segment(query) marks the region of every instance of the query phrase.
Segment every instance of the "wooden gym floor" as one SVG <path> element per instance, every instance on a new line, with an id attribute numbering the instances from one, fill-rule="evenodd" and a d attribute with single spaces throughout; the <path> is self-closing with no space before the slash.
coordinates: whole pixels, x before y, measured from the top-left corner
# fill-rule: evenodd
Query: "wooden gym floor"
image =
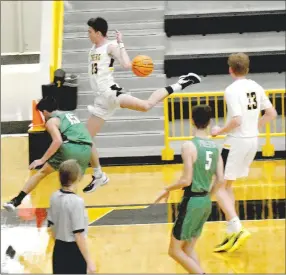
<path id="1" fill-rule="evenodd" d="M 181 192 L 172 193 L 168 204 L 151 205 L 158 192 L 166 185 L 172 183 L 179 177 L 181 170 L 181 165 L 161 165 L 156 166 L 110 167 L 103 168 L 110 178 L 109 184 L 90 194 L 82 194 L 82 188 L 89 183 L 92 171 L 89 169 L 79 187 L 79 194 L 84 198 L 87 208 L 90 223 L 88 239 L 91 252 L 94 258 L 100 273 L 186 273 L 167 254 L 170 233 L 176 213 L 177 204 L 180 200 Z M 249 177 L 235 183 L 235 193 L 237 201 L 237 209 L 245 227 L 253 234 L 246 245 L 236 252 L 217 254 L 212 252 L 213 247 L 222 240 L 225 228 L 222 214 L 214 201 L 212 214 L 197 245 L 197 251 L 206 273 L 285 273 L 285 162 L 281 160 L 257 161 L 253 163 Z M 56 172 L 45 179 L 31 195 L 25 200 L 24 207 L 33 207 L 34 214 L 29 221 L 23 219 L 23 213 L 21 209 L 14 213 L 7 213 L 1 206 L 1 265 L 15 272 L 26 273 L 51 273 L 51 263 L 52 243 L 49 238 L 45 227 L 40 226 L 44 219 L 50 195 L 58 188 L 59 184 Z M 28 146 L 27 137 L 6 137 L 1 139 L 1 204 L 17 194 L 30 174 L 28 168 Z M 9 245 L 13 246 L 18 255 L 15 260 L 9 262 L 4 256 L 6 250 Z"/>

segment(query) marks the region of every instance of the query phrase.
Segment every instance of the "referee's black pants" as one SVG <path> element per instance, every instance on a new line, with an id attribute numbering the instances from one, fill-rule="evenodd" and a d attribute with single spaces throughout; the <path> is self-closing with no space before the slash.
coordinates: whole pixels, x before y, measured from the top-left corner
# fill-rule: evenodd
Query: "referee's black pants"
<path id="1" fill-rule="evenodd" d="M 77 242 L 65 242 L 60 240 L 56 240 L 55 243 L 53 254 L 53 274 L 87 274 L 87 265 L 76 243 Z"/>

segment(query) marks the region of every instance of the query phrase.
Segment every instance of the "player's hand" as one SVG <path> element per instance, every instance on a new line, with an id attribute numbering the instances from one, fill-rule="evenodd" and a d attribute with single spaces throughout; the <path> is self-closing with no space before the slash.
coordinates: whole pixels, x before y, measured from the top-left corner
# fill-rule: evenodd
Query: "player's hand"
<path id="1" fill-rule="evenodd" d="M 122 33 L 120 31 L 116 30 L 116 39 L 118 43 L 123 43 L 122 37 Z"/>
<path id="2" fill-rule="evenodd" d="M 167 203 L 169 197 L 169 193 L 171 193 L 165 189 L 164 189 L 158 196 L 154 203 L 156 204 L 160 202 L 160 201 L 164 199 L 165 202 Z"/>
<path id="3" fill-rule="evenodd" d="M 217 137 L 215 136 L 219 135 L 221 128 L 218 126 L 214 126 L 211 131 L 211 133 L 212 137 Z"/>
<path id="4" fill-rule="evenodd" d="M 41 159 L 36 159 L 38 160 L 34 160 L 30 165 L 29 168 L 30 170 L 34 169 L 39 166 L 43 165 L 45 162 Z"/>
<path id="5" fill-rule="evenodd" d="M 88 273 L 96 273 L 96 267 L 94 263 L 90 262 L 87 264 L 87 269 Z"/>

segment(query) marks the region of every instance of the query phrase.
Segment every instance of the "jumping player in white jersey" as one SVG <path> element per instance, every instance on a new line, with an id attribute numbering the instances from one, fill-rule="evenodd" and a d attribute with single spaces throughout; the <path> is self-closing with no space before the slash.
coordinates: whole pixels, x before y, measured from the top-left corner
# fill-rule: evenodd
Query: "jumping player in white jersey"
<path id="1" fill-rule="evenodd" d="M 122 88 L 114 81 L 113 73 L 114 69 L 114 61 L 117 60 L 124 69 L 131 69 L 131 62 L 124 46 L 121 33 L 116 31 L 116 40 L 110 42 L 107 38 L 108 24 L 105 19 L 99 17 L 97 18 L 92 18 L 86 23 L 89 27 L 88 31 L 90 40 L 93 44 L 89 54 L 89 70 L 90 84 L 95 95 L 94 104 L 89 106 L 88 109 L 91 115 L 88 121 L 87 126 L 92 137 L 98 133 L 106 120 L 112 116 L 116 108 L 126 108 L 137 111 L 144 112 L 148 111 L 161 101 L 172 93 L 180 91 L 189 86 L 201 82 L 200 77 L 193 73 L 180 77 L 178 82 L 168 87 L 156 90 L 147 100 L 142 100 L 122 92 Z M 98 155 L 93 145 L 93 155 L 91 165 L 94 169 L 94 173 L 93 178 L 90 184 L 84 188 L 83 192 L 89 193 L 95 190 L 97 186 L 107 183 L 109 179 L 102 171 L 100 165 Z"/>
<path id="2" fill-rule="evenodd" d="M 238 249 L 246 240 L 251 234 L 243 228 L 235 210 L 235 200 L 232 188 L 232 184 L 236 179 L 248 176 L 249 168 L 255 157 L 258 146 L 258 140 L 259 128 L 263 127 L 266 123 L 274 119 L 277 115 L 276 111 L 272 105 L 264 90 L 259 84 L 252 80 L 245 78 L 249 71 L 249 57 L 243 53 L 231 54 L 228 59 L 229 72 L 235 81 L 225 89 L 225 99 L 228 111 L 226 125 L 221 128 L 216 126 L 212 130 L 212 136 L 227 134 L 226 136 L 221 154 L 224 162 L 224 176 L 225 182 L 221 190 L 218 190 L 216 194 L 218 202 L 226 216 L 227 224 L 227 232 L 226 237 L 222 243 L 215 248 L 215 252 L 227 251 L 232 252 Z M 228 193 L 230 200 L 224 200 L 221 191 Z M 260 112 L 264 109 L 264 115 L 259 119 Z"/>

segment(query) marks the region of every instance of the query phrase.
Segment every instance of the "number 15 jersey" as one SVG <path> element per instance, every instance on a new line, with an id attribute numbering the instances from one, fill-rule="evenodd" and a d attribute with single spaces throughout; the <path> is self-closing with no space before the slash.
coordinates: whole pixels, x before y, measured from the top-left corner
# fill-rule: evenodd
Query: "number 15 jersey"
<path id="1" fill-rule="evenodd" d="M 253 137 L 257 137 L 259 133 L 258 130 L 258 123 L 260 111 L 272 107 L 272 105 L 269 99 L 266 95 L 264 90 L 259 84 L 252 80 L 248 79 L 239 79 L 230 84 L 226 89 L 224 94 L 227 107 L 227 121 L 229 121 L 232 117 L 239 116 L 241 117 L 241 125 L 228 134 L 229 136 L 246 138 Z"/>
<path id="2" fill-rule="evenodd" d="M 81 142 L 92 144 L 92 140 L 87 128 L 74 114 L 70 112 L 54 111 L 51 116 L 51 118 L 55 117 L 59 119 L 60 123 L 59 130 L 62 136 L 63 140 L 67 140 L 66 139 L 71 141 L 80 143 Z"/>
<path id="3" fill-rule="evenodd" d="M 114 67 L 113 68 L 114 63 L 114 59 L 108 53 L 108 46 L 112 44 L 117 45 L 116 39 L 115 41 L 110 41 L 103 45 L 99 47 L 93 46 L 89 53 L 89 66 L 88 70 L 90 82 L 91 87 L 94 92 L 101 94 L 108 90 L 111 86 L 115 84 L 113 75 Z"/>

